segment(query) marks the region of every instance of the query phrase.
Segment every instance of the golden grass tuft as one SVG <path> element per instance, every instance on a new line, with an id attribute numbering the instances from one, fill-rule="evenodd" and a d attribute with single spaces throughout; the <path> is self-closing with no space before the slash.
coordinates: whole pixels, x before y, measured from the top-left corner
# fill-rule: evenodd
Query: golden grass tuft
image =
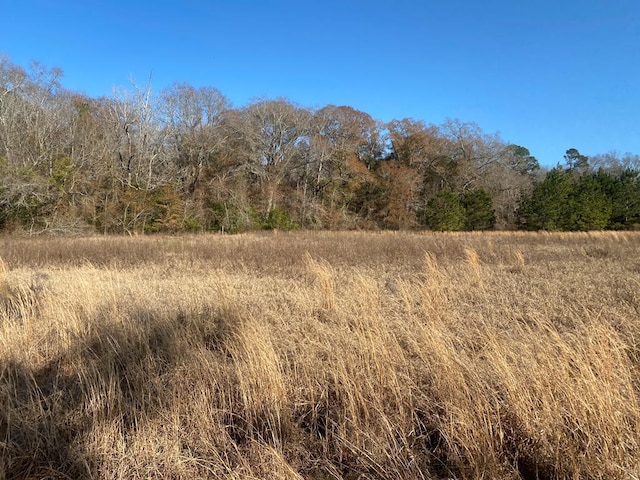
<path id="1" fill-rule="evenodd" d="M 322 309 L 329 312 L 335 310 L 335 292 L 336 288 L 333 268 L 325 260 L 316 260 L 307 252 L 305 255 L 305 259 L 310 272 L 315 278 L 317 286 L 317 294 L 319 295 Z"/>
<path id="2" fill-rule="evenodd" d="M 467 265 L 469 269 L 471 285 L 472 284 L 476 286 L 480 285 L 481 281 L 481 263 L 480 258 L 477 252 L 474 248 L 468 247 L 464 249 Z"/>
<path id="3" fill-rule="evenodd" d="M 121 478 L 450 479 L 636 478 L 640 476 L 640 358 L 638 233 L 541 234 L 529 233 L 447 234 L 332 232 L 281 232 L 271 235 L 45 239 L 0 239 L 0 250 L 11 269 L 0 265 L 0 478 Z"/>
<path id="4" fill-rule="evenodd" d="M 0 297 L 6 297 L 9 293 L 8 269 L 1 256 L 0 258 Z"/>
<path id="5" fill-rule="evenodd" d="M 519 250 L 516 249 L 511 252 L 513 264 L 513 272 L 523 272 L 525 268 L 526 263 L 524 254 Z"/>

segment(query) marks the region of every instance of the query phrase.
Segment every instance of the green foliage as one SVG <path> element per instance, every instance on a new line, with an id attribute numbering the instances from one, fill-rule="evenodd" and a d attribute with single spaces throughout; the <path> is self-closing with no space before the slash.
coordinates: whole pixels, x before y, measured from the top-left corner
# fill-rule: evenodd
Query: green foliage
<path id="1" fill-rule="evenodd" d="M 196 218 L 192 216 L 188 216 L 190 217 L 185 218 L 182 225 L 182 229 L 186 232 L 194 233 L 202 231 L 203 229 L 201 222 Z"/>
<path id="2" fill-rule="evenodd" d="M 25 228 L 30 230 L 39 229 L 46 226 L 48 218 L 55 209 L 56 196 L 51 191 L 47 181 L 35 173 L 32 168 L 18 167 L 12 167 L 0 164 L 0 228 Z"/>
<path id="3" fill-rule="evenodd" d="M 177 232 L 181 230 L 184 224 L 184 203 L 177 188 L 174 188 L 171 184 L 156 188 L 150 191 L 149 200 L 149 208 L 148 220 L 145 224 L 144 233 L 167 232 Z"/>
<path id="4" fill-rule="evenodd" d="M 565 153 L 564 157 L 567 167 L 568 171 L 575 171 L 581 173 L 586 172 L 589 167 L 588 157 L 584 155 L 580 154 L 578 150 L 574 148 L 570 148 Z"/>
<path id="5" fill-rule="evenodd" d="M 230 220 L 229 209 L 226 203 L 220 202 L 219 203 L 215 202 L 207 206 L 207 219 L 206 226 L 208 230 L 217 231 L 226 231 L 231 233 L 233 230 L 230 224 L 232 223 Z"/>
<path id="6" fill-rule="evenodd" d="M 348 210 L 353 213 L 362 220 L 365 227 L 377 226 L 383 223 L 384 212 L 388 204 L 388 191 L 382 183 L 371 179 L 367 179 L 357 184 L 353 187 L 347 185 L 347 190 L 350 194 L 347 203 Z"/>
<path id="7" fill-rule="evenodd" d="M 458 195 L 450 190 L 444 190 L 437 193 L 433 198 L 428 201 L 424 212 L 426 224 L 430 229 L 440 231 L 479 230 L 491 230 L 495 225 L 495 214 L 492 199 L 488 193 L 482 189 L 476 189 Z"/>
<path id="8" fill-rule="evenodd" d="M 544 181 L 535 187 L 530 197 L 522 201 L 520 210 L 523 220 L 523 226 L 530 230 L 600 230 L 608 227 L 611 223 L 612 214 L 618 206 L 614 200 L 613 194 L 617 189 L 618 180 L 610 175 L 603 172 L 591 173 L 584 173 L 577 178 L 574 174 L 575 170 L 564 170 L 559 167 L 550 171 Z"/>
<path id="9" fill-rule="evenodd" d="M 247 231 L 256 230 L 262 228 L 262 222 L 260 216 L 253 207 L 231 202 L 213 202 L 207 205 L 204 226 L 206 230 L 224 233 L 239 233 Z"/>
<path id="10" fill-rule="evenodd" d="M 485 191 L 481 189 L 474 190 L 465 192 L 462 196 L 461 202 L 466 214 L 465 227 L 466 230 L 489 230 L 494 228 L 496 219 L 491 196 Z"/>
<path id="11" fill-rule="evenodd" d="M 68 192 L 69 184 L 73 182 L 76 167 L 68 156 L 57 159 L 53 164 L 52 173 L 51 177 L 53 185 L 61 192 Z"/>
<path id="12" fill-rule="evenodd" d="M 8 222 L 10 217 L 9 206 L 4 202 L 0 200 L 0 230 L 6 228 Z M 0 184 L 0 198 L 4 198 L 4 190 Z"/>
<path id="13" fill-rule="evenodd" d="M 453 192 L 449 190 L 442 190 L 434 197 L 428 201 L 424 213 L 427 226 L 432 230 L 443 231 L 458 231 L 464 229 L 466 220 L 466 212 L 458 196 Z"/>
<path id="14" fill-rule="evenodd" d="M 598 172 L 596 176 L 611 201 L 611 206 L 612 210 L 608 228 L 617 229 L 636 229 L 640 227 L 640 172 L 630 169 L 626 169 L 617 176 L 614 176 L 603 171 Z"/>
<path id="15" fill-rule="evenodd" d="M 113 196 L 107 197 L 97 208 L 93 218 L 88 221 L 100 231 L 107 233 L 152 233 L 167 232 L 171 233 L 180 231 L 184 228 L 185 216 L 185 205 L 177 189 L 171 185 L 166 185 L 150 190 L 126 187 L 119 191 L 113 192 Z"/>
<path id="16" fill-rule="evenodd" d="M 522 201 L 520 211 L 524 228 L 530 230 L 567 230 L 569 226 L 569 219 L 573 206 L 573 197 L 576 187 L 574 179 L 562 168 L 558 167 L 550 171 L 542 182 L 535 186 L 531 196 Z"/>
<path id="17" fill-rule="evenodd" d="M 568 225 L 568 229 L 585 231 L 592 230 L 602 230 L 608 225 L 612 211 L 612 203 L 610 198 L 606 195 L 597 179 L 592 174 L 585 174 L 580 178 L 574 194 L 572 203 L 573 209 Z"/>
<path id="18" fill-rule="evenodd" d="M 292 230 L 297 228 L 297 226 L 290 218 L 289 214 L 286 210 L 279 208 L 273 208 L 268 214 L 266 218 L 263 223 L 263 228 L 266 229 Z"/>
<path id="19" fill-rule="evenodd" d="M 46 200 L 34 194 L 23 196 L 19 202 L 6 204 L 0 207 L 0 226 L 4 227 L 8 226 L 17 227 L 21 227 L 30 229 L 35 227 L 39 228 L 46 223 L 46 219 L 50 211 L 50 205 Z"/>
<path id="20" fill-rule="evenodd" d="M 512 144 L 507 146 L 505 150 L 506 162 L 509 167 L 520 174 L 525 175 L 531 174 L 537 172 L 540 168 L 539 162 L 530 152 L 527 148 L 518 145 Z"/>

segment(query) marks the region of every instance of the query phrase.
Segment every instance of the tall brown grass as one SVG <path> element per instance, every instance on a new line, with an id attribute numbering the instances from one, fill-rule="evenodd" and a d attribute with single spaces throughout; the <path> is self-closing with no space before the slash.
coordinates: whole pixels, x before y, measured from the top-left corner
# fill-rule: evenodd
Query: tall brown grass
<path id="1" fill-rule="evenodd" d="M 268 235 L 42 239 L 0 238 L 0 455 L 0 478 L 244 478 L 320 479 L 405 478 L 517 479 L 556 478 L 640 478 L 640 234 L 630 233 L 539 234 L 281 233 Z"/>

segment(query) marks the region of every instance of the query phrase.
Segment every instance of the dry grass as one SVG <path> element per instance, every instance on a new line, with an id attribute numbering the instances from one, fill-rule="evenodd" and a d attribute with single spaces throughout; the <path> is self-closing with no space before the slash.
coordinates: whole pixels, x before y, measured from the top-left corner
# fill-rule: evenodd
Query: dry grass
<path id="1" fill-rule="evenodd" d="M 484 234 L 324 233 L 265 235 L 44 239 L 0 238 L 0 447 L 0 478 L 159 478 L 273 478 L 290 479 L 431 478 L 496 479 L 577 478 L 640 478 L 640 235 L 635 233 L 559 234 L 498 233 Z"/>

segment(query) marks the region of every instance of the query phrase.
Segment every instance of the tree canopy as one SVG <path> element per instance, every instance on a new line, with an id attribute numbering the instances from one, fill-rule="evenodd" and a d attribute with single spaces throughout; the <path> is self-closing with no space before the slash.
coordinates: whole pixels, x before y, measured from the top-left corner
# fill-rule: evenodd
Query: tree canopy
<path id="1" fill-rule="evenodd" d="M 489 229 L 580 230 L 640 227 L 640 161 L 633 155 L 606 154 L 589 157 L 570 147 L 564 154 L 565 165 L 545 171 L 526 147 L 504 141 L 496 134 L 486 134 L 474 123 L 451 119 L 437 125 L 406 117 L 385 123 L 349 106 L 302 107 L 286 99 L 261 99 L 236 108 L 216 87 L 196 87 L 178 82 L 155 94 L 151 85 L 122 88 L 109 97 L 94 98 L 63 88 L 61 70 L 34 64 L 29 71 L 0 56 L 0 229 L 55 233 L 99 232 L 106 233 L 141 233 L 195 231 L 237 232 L 264 228 L 485 230 Z"/>

